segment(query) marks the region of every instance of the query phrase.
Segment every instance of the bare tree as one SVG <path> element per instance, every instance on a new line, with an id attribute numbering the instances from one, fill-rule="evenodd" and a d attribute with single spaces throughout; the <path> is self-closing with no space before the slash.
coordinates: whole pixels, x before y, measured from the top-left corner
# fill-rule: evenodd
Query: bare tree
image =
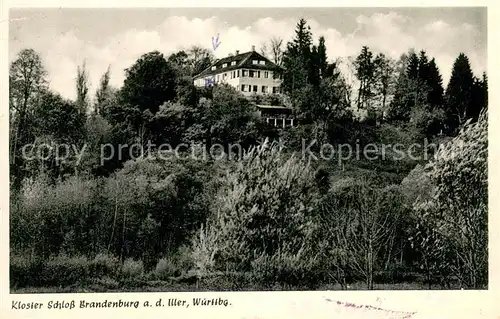
<path id="1" fill-rule="evenodd" d="M 264 56 L 268 58 L 274 63 L 279 66 L 283 65 L 282 64 L 283 55 L 284 51 L 283 48 L 283 44 L 284 40 L 282 38 L 278 37 L 272 37 L 269 41 L 262 44 L 261 49 L 261 54 Z"/>
<path id="2" fill-rule="evenodd" d="M 215 57 L 211 51 L 205 48 L 198 46 L 193 46 L 186 50 L 188 57 L 188 63 L 193 75 L 197 74 L 201 72 L 208 67 L 215 61 Z"/>

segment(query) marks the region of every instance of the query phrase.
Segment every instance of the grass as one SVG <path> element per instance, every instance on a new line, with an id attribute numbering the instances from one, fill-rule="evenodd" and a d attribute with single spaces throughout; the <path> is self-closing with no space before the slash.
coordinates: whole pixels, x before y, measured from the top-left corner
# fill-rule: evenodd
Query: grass
<path id="1" fill-rule="evenodd" d="M 272 287 L 267 287 L 256 285 L 252 285 L 236 286 L 223 280 L 216 283 L 214 281 L 208 282 L 201 281 L 197 284 L 195 283 L 175 282 L 171 280 L 139 281 L 133 282 L 120 283 L 110 280 L 112 282 L 97 282 L 84 286 L 80 285 L 76 285 L 64 287 L 30 287 L 11 289 L 11 293 L 16 294 L 41 293 L 84 293 L 107 292 L 187 292 L 210 291 L 299 291 L 310 290 L 304 287 L 295 287 L 279 285 L 275 285 Z M 421 283 L 398 283 L 394 284 L 374 284 L 374 290 L 427 290 L 428 286 Z M 351 291 L 362 290 L 367 290 L 364 282 L 349 284 L 347 290 Z M 327 285 L 321 286 L 316 290 L 320 291 L 329 290 L 338 291 L 342 290 L 341 286 L 337 284 L 335 285 Z M 433 286 L 432 290 L 441 290 L 440 286 Z M 457 287 L 452 287 L 452 289 L 457 289 Z"/>

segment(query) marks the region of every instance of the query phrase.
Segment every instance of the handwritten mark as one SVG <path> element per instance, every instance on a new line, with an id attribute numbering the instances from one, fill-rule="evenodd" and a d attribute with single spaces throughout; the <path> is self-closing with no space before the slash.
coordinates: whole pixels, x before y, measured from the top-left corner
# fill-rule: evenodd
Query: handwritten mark
<path id="1" fill-rule="evenodd" d="M 382 311 L 386 313 L 390 313 L 394 314 L 399 313 L 402 317 L 400 318 L 411 318 L 416 312 L 395 311 L 393 310 L 385 309 L 368 305 L 357 305 L 353 303 L 347 302 L 338 301 L 329 299 L 330 298 L 325 298 L 326 300 L 330 302 L 334 302 L 345 307 L 353 308 L 357 308 L 359 309 L 363 308 L 371 310 Z"/>
<path id="2" fill-rule="evenodd" d="M 212 37 L 212 42 L 213 50 L 215 51 L 221 43 L 221 41 L 219 39 L 219 34 L 218 32 L 216 38 Z"/>
<path id="3" fill-rule="evenodd" d="M 208 88 L 214 85 L 215 83 L 215 78 L 213 75 L 212 77 L 206 78 L 205 81 L 205 87 Z"/>

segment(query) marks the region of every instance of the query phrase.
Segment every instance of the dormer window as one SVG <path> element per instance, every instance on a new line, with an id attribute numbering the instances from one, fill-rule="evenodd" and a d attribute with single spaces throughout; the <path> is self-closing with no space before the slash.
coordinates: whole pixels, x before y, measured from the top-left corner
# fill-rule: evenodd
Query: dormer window
<path id="1" fill-rule="evenodd" d="M 258 64 L 258 60 L 252 60 L 252 64 Z"/>
<path id="2" fill-rule="evenodd" d="M 225 63 L 222 65 L 222 69 L 223 68 L 227 67 L 227 63 Z"/>
<path id="3" fill-rule="evenodd" d="M 232 66 L 236 65 L 236 61 L 232 61 L 231 64 Z"/>
<path id="4" fill-rule="evenodd" d="M 260 63 L 258 64 L 265 65 L 265 61 L 262 60 L 258 62 Z"/>
<path id="5" fill-rule="evenodd" d="M 212 66 L 211 68 L 212 72 L 214 70 L 216 70 L 216 66 Z"/>

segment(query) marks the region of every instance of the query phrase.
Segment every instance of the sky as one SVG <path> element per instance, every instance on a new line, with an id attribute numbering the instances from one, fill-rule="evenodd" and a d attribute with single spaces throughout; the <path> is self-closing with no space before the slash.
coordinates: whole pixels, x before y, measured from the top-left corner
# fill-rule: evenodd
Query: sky
<path id="1" fill-rule="evenodd" d="M 90 77 L 90 90 L 94 92 L 101 76 L 110 65 L 111 85 L 120 88 L 124 79 L 124 70 L 129 67 L 143 54 L 156 50 L 168 55 L 193 45 L 199 45 L 212 50 L 212 37 L 218 34 L 221 43 L 214 53 L 219 59 L 234 51 L 247 52 L 254 44 L 258 52 L 263 43 L 276 36 L 288 41 L 293 37 L 296 24 L 301 17 L 305 18 L 310 26 L 315 43 L 321 35 L 325 37 L 328 59 L 333 60 L 357 55 L 365 44 L 375 53 L 383 53 L 395 59 L 412 48 L 418 51 L 425 50 L 430 58 L 434 57 L 443 77 L 444 85 L 448 82 L 454 60 L 462 52 L 468 56 L 475 76 L 480 76 L 487 68 L 487 8 L 462 7 L 458 8 L 344 8 L 202 8 L 88 9 L 66 8 L 11 9 L 9 27 L 9 61 L 13 61 L 22 49 L 32 48 L 39 53 L 49 76 L 51 89 L 72 100 L 76 95 L 75 80 L 77 67 L 85 61 Z"/>

